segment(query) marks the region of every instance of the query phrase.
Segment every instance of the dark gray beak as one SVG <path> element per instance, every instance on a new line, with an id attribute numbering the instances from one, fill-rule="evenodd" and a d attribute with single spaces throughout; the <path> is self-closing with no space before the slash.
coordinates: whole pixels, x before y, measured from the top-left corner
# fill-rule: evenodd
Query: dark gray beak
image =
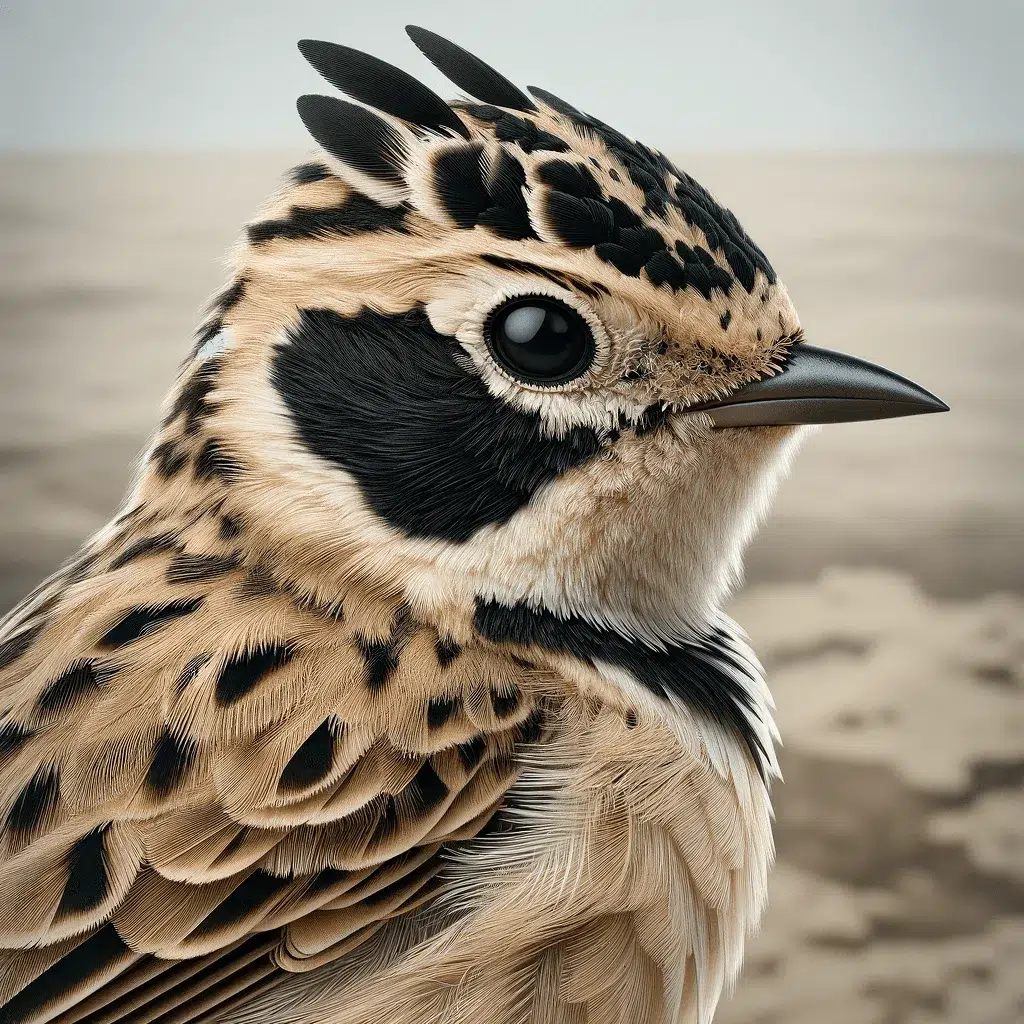
<path id="1" fill-rule="evenodd" d="M 948 411 L 948 406 L 934 395 L 898 374 L 861 359 L 826 349 L 800 343 L 792 348 L 781 372 L 744 386 L 723 399 L 692 407 L 709 413 L 716 427 L 732 427 L 834 423 L 889 418 Z"/>

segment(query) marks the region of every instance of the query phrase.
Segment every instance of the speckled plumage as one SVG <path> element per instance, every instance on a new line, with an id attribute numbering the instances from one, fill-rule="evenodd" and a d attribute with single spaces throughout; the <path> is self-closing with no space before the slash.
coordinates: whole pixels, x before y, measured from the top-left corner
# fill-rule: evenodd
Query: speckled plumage
<path id="1" fill-rule="evenodd" d="M 404 94 L 402 114 L 310 99 L 300 109 L 326 152 L 294 171 L 236 248 L 232 282 L 214 302 L 122 511 L 70 564 L 10 616 L 0 635 L 0 1021 L 181 1022 L 708 1022 L 761 910 L 772 847 L 767 783 L 776 771 L 769 697 L 741 634 L 717 609 L 794 431 L 786 427 L 712 432 L 705 417 L 682 410 L 772 372 L 801 331 L 785 289 L 731 214 L 663 157 L 541 91 L 533 102 L 476 64 L 468 80 L 493 96 L 444 108 L 462 131 L 424 124 L 434 101 Z M 565 388 L 530 388 L 502 373 L 482 341 L 484 316 L 497 300 L 523 290 L 572 303 L 593 326 L 600 354 L 591 372 Z"/>

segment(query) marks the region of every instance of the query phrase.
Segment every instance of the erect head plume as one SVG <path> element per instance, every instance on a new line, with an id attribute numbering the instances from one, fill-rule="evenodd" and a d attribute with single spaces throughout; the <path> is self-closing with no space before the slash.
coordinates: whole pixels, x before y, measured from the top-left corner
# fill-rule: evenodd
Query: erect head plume
<path id="1" fill-rule="evenodd" d="M 483 102 L 446 102 L 402 70 L 350 47 L 310 40 L 299 42 L 300 51 L 329 82 L 359 103 L 318 95 L 301 96 L 297 105 L 304 123 L 331 160 L 331 170 L 358 192 L 387 208 L 419 213 L 445 230 L 474 232 L 477 259 L 518 272 L 541 265 L 542 275 L 565 274 L 626 295 L 648 338 L 660 335 L 686 365 L 685 376 L 705 376 L 707 389 L 684 388 L 686 400 L 708 400 L 774 370 L 800 332 L 795 312 L 770 263 L 728 210 L 664 156 L 543 90 L 531 89 L 536 101 L 479 58 L 428 30 L 410 26 L 409 35 L 424 54 L 457 85 Z M 635 383 L 655 376 L 649 366 L 632 376 Z M 513 246 L 492 245 L 487 239 L 513 242 Z"/>
<path id="2" fill-rule="evenodd" d="M 501 238 L 555 243 L 580 255 L 585 253 L 648 286 L 636 292 L 652 323 L 671 339 L 683 334 L 692 377 L 707 368 L 717 390 L 703 404 L 719 425 L 819 422 L 898 416 L 945 409 L 943 402 L 903 378 L 841 355 L 796 345 L 802 337 L 792 306 L 769 261 L 731 213 L 661 153 L 635 141 L 542 88 L 529 88 L 543 108 L 483 60 L 433 32 L 412 25 L 406 29 L 416 45 L 451 81 L 484 104 L 446 103 L 402 70 L 351 48 L 306 40 L 299 44 L 303 53 L 332 84 L 386 116 L 325 97 L 301 97 L 298 108 L 312 135 L 365 187 L 367 174 L 379 184 L 370 194 L 385 205 L 411 205 L 460 229 L 487 228 Z M 800 368 L 765 392 L 758 378 L 775 374 L 783 365 Z M 428 154 L 407 133 L 435 141 Z M 538 152 L 568 154 L 565 159 L 529 159 Z M 425 168 L 427 190 L 409 187 Z M 689 293 L 690 301 L 675 302 L 676 293 Z M 716 402 L 731 390 L 723 410 Z M 687 388 L 690 401 L 702 397 Z"/>

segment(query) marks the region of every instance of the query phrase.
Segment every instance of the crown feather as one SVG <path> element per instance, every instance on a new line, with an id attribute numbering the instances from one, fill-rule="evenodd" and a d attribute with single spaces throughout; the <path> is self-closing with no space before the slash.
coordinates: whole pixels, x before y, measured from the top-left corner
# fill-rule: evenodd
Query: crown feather
<path id="1" fill-rule="evenodd" d="M 341 91 L 358 101 L 413 125 L 433 131 L 449 131 L 467 140 L 471 137 L 466 126 L 444 100 L 406 72 L 373 56 L 352 48 L 323 41 L 304 39 L 298 43 L 299 51 L 325 79 Z"/>
<path id="2" fill-rule="evenodd" d="M 557 112 L 574 119 L 583 120 L 588 120 L 587 115 L 549 91 L 535 86 L 527 86 L 529 93 Z"/>
<path id="3" fill-rule="evenodd" d="M 410 24 L 405 30 L 417 47 L 450 81 L 470 95 L 483 102 L 510 109 L 522 111 L 536 111 L 536 106 L 530 98 L 510 81 L 485 62 L 456 44 L 433 32 Z"/>
<path id="4" fill-rule="evenodd" d="M 388 184 L 399 185 L 404 183 L 403 171 L 407 151 L 397 131 L 374 113 L 360 106 L 327 96 L 308 94 L 298 98 L 296 105 L 300 118 L 316 142 L 337 159 L 363 173 Z"/>

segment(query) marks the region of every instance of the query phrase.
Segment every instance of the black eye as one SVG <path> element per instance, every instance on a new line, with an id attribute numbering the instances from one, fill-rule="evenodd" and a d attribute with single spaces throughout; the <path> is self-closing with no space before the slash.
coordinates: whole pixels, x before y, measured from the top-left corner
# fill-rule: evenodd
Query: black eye
<path id="1" fill-rule="evenodd" d="M 541 296 L 519 297 L 504 304 L 491 313 L 485 325 L 485 336 L 493 357 L 510 375 L 524 382 L 551 386 L 566 383 L 579 377 L 589 368 L 594 358 L 595 347 L 591 329 L 582 316 L 568 305 L 555 299 Z"/>

